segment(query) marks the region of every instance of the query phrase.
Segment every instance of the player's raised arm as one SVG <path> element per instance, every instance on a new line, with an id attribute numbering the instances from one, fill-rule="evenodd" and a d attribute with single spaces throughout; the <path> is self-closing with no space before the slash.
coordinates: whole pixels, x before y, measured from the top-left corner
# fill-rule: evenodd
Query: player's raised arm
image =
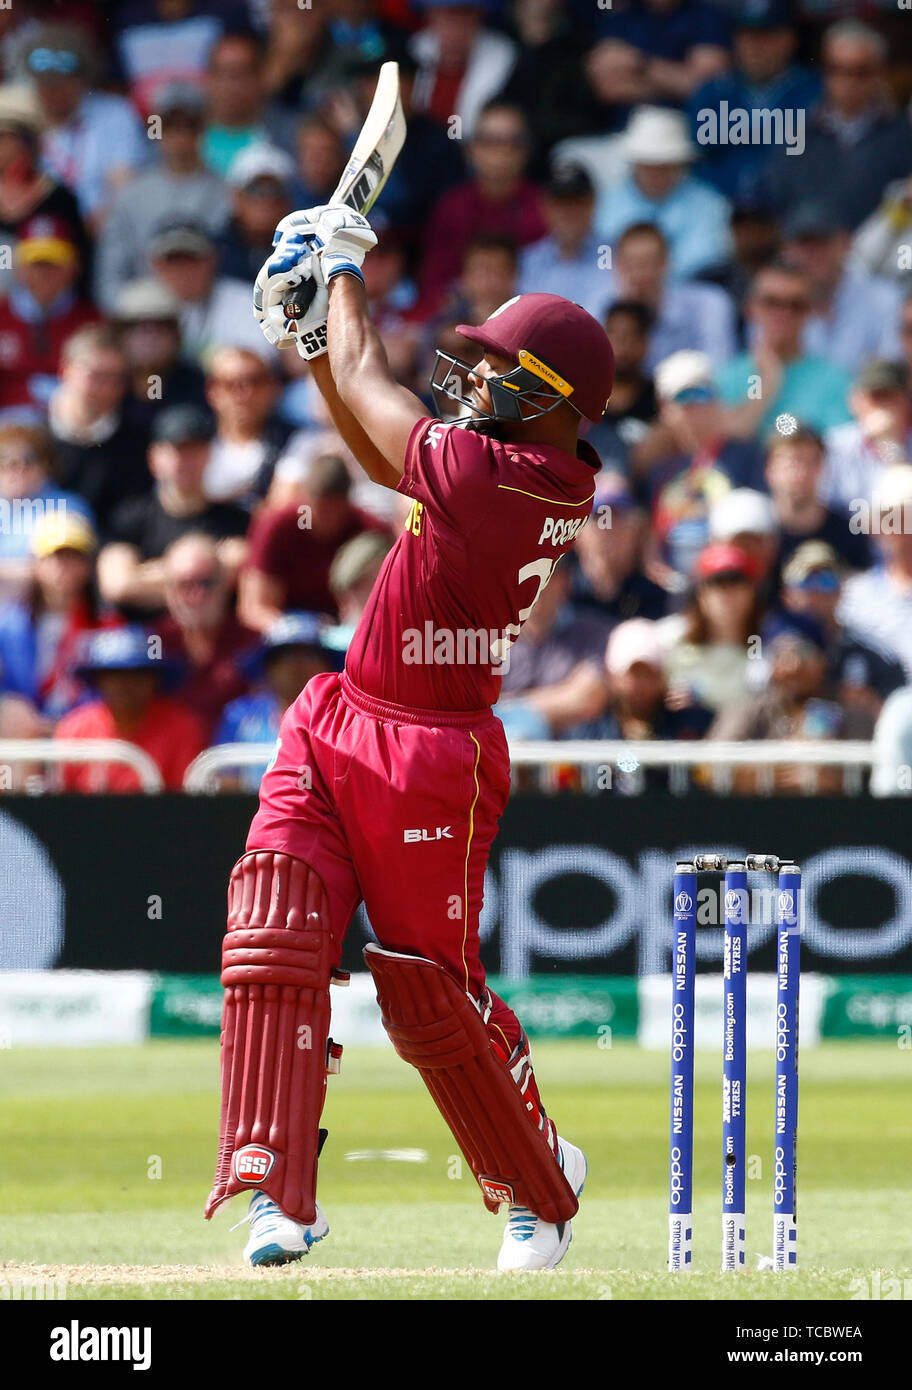
<path id="1" fill-rule="evenodd" d="M 293 346 L 308 363 L 338 431 L 370 479 L 394 489 L 403 474 L 405 450 L 413 425 L 428 413 L 420 399 L 397 382 L 390 371 L 383 345 L 369 317 L 360 266 L 376 238 L 365 218 L 342 203 L 299 211 L 282 220 L 276 230 L 274 252 L 259 272 L 254 291 L 254 312 L 268 341 L 279 347 Z"/>
<path id="2" fill-rule="evenodd" d="M 340 399 L 396 474 L 402 476 L 407 442 L 416 422 L 428 415 L 427 409 L 417 396 L 397 382 L 390 369 L 383 344 L 370 318 L 361 268 L 365 256 L 377 240 L 365 218 L 345 206 L 327 207 L 318 222 L 319 274 L 329 292 L 327 343 L 332 377 Z"/>

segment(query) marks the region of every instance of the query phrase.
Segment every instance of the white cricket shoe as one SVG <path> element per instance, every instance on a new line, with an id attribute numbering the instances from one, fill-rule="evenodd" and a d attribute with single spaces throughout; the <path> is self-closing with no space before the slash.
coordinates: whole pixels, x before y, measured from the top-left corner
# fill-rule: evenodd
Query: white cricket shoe
<path id="1" fill-rule="evenodd" d="M 253 1267 L 285 1264 L 299 1259 L 310 1252 L 310 1248 L 329 1233 L 329 1225 L 318 1204 L 315 1221 L 309 1225 L 304 1225 L 285 1216 L 278 1204 L 264 1192 L 256 1191 L 252 1195 L 246 1221 L 250 1222 L 251 1232 L 243 1253 L 244 1259 Z"/>
<path id="2" fill-rule="evenodd" d="M 561 1262 L 572 1240 L 571 1221 L 553 1224 L 540 1220 L 529 1208 L 512 1204 L 497 1264 L 498 1271 L 523 1272 L 553 1269 Z M 587 1162 L 583 1151 L 558 1136 L 559 1158 L 567 1180 L 577 1197 L 582 1193 L 587 1173 Z"/>

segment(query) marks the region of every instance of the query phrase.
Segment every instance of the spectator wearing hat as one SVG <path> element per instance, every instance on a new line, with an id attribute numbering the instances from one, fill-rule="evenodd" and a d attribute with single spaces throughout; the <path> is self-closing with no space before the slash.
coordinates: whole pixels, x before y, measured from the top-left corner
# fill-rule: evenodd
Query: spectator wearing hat
<path id="1" fill-rule="evenodd" d="M 91 508 L 103 537 L 106 533 L 112 512 L 123 500 L 149 492 L 152 485 L 146 462 L 147 431 L 126 417 L 127 362 L 116 330 L 107 325 L 90 324 L 68 338 L 63 349 L 59 383 L 48 402 L 48 423 L 54 446 L 58 480 L 62 486 L 80 495 Z"/>
<path id="2" fill-rule="evenodd" d="M 99 319 L 95 306 L 79 294 L 80 254 L 69 226 L 57 217 L 37 215 L 21 226 L 15 253 L 13 283 L 6 299 L 0 305 L 0 411 L 15 407 L 37 421 L 43 418 L 60 370 L 61 356 L 65 341 L 80 328 Z"/>
<path id="3" fill-rule="evenodd" d="M 329 572 L 328 582 L 338 615 L 338 623 L 327 632 L 327 640 L 333 650 L 345 651 L 350 643 L 386 557 L 393 545 L 391 537 L 376 531 L 364 531 L 343 544 L 335 554 Z"/>
<path id="4" fill-rule="evenodd" d="M 758 562 L 741 546 L 719 541 L 709 543 L 698 556 L 692 573 L 693 589 L 684 611 L 664 618 L 658 626 L 666 649 L 669 697 L 673 708 L 684 709 L 694 704 L 717 712 L 747 696 L 752 680 L 748 641 L 759 636 L 764 604 L 761 592 L 762 574 Z"/>
<path id="5" fill-rule="evenodd" d="M 762 482 L 762 455 L 754 445 L 732 438 L 712 377 L 712 366 L 707 354 L 682 349 L 660 363 L 656 373 L 656 390 L 660 405 L 659 424 L 649 448 L 655 460 L 641 481 L 651 511 L 651 532 L 648 545 L 647 573 L 671 592 L 683 592 L 697 555 L 708 538 L 710 506 L 734 487 L 757 486 Z"/>
<path id="6" fill-rule="evenodd" d="M 841 623 L 903 663 L 908 682 L 912 683 L 912 464 L 900 463 L 885 469 L 876 487 L 870 507 L 870 518 L 881 560 L 879 564 L 847 579 L 837 613 Z"/>
<path id="7" fill-rule="evenodd" d="M 249 144 L 236 156 L 229 169 L 228 184 L 232 191 L 232 216 L 217 238 L 218 275 L 252 282 L 272 250 L 274 230 L 277 224 L 296 204 L 291 196 L 295 167 L 292 158 L 278 147 L 265 144 Z"/>
<path id="8" fill-rule="evenodd" d="M 149 142 L 156 161 L 138 172 L 115 197 L 98 242 L 95 279 L 97 300 L 107 309 L 112 309 L 124 284 L 147 273 L 149 245 L 157 229 L 165 222 L 183 221 L 198 224 L 214 234 L 224 226 L 231 212 L 224 182 L 204 165 L 201 153 L 205 100 L 200 88 L 185 81 L 170 83 L 160 93 L 156 113 L 160 120 L 160 139 Z"/>
<path id="9" fill-rule="evenodd" d="M 821 480 L 823 471 L 824 445 L 820 436 L 806 427 L 800 427 L 789 435 L 774 435 L 767 452 L 765 475 L 777 521 L 780 537 L 780 558 L 783 564 L 797 548 L 810 541 L 823 542 L 832 547 L 848 570 L 864 570 L 873 562 L 869 537 L 851 528 L 846 510 L 834 510 L 821 500 Z"/>
<path id="10" fill-rule="evenodd" d="M 468 160 L 473 178 L 443 194 L 432 211 L 427 227 L 419 278 L 422 310 L 426 316 L 438 309 L 458 276 L 468 243 L 476 236 L 498 237 L 523 247 L 539 240 L 548 232 L 539 192 L 525 175 L 529 156 L 529 134 L 525 118 L 520 109 L 495 103 L 481 111 L 468 144 Z"/>
<path id="11" fill-rule="evenodd" d="M 206 403 L 205 375 L 199 366 L 183 357 L 180 327 L 181 304 L 174 294 L 161 282 L 150 276 L 129 282 L 122 287 L 116 299 L 112 317 L 120 332 L 120 342 L 126 360 L 130 384 L 125 403 L 125 414 L 129 421 L 148 434 L 156 415 L 169 406 L 187 404 L 203 407 Z"/>
<path id="12" fill-rule="evenodd" d="M 154 656 L 154 643 L 140 627 L 123 627 L 90 634 L 77 672 L 92 688 L 96 697 L 62 717 L 54 732 L 57 739 L 118 739 L 139 747 L 155 761 L 167 790 L 180 790 L 187 767 L 205 746 L 204 728 L 197 716 L 173 698 L 159 693 L 165 671 L 163 660 Z M 68 792 L 121 794 L 140 791 L 139 775 L 125 764 L 73 763 L 62 766 L 63 789 Z"/>
<path id="13" fill-rule="evenodd" d="M 249 555 L 240 578 L 238 612 L 244 624 L 257 631 L 265 632 L 286 609 L 299 609 L 335 615 L 335 602 L 329 587 L 329 569 L 340 547 L 361 532 L 385 529 L 350 502 L 351 478 L 343 460 L 336 455 L 324 455 L 312 461 L 302 492 L 307 501 L 279 509 L 265 508 L 258 513 L 251 530 Z"/>
<path id="14" fill-rule="evenodd" d="M 718 286 L 695 281 L 677 282 L 669 278 L 668 242 L 659 227 L 652 223 L 633 223 L 621 236 L 613 251 L 612 298 L 636 301 L 648 308 L 653 319 L 646 364 L 652 368 L 676 351 L 687 350 L 706 352 L 714 365 L 727 361 L 735 351 L 735 312 L 730 296 Z"/>
<path id="15" fill-rule="evenodd" d="M 336 651 L 328 644 L 325 623 L 317 614 L 306 612 L 289 612 L 277 619 L 265 634 L 260 662 L 262 674 L 261 688 L 239 697 L 229 703 L 223 713 L 213 738 L 213 744 L 256 743 L 272 743 L 277 737 L 282 716 L 314 675 L 337 669 Z M 266 763 L 259 766 L 244 767 L 234 776 L 222 774 L 221 787 L 257 791 Z"/>
<path id="16" fill-rule="evenodd" d="M 846 570 L 833 547 L 820 540 L 807 540 L 797 547 L 782 569 L 782 607 L 785 612 L 805 615 L 817 622 L 826 639 L 827 664 L 827 685 L 843 707 L 858 706 L 877 716 L 884 701 L 893 691 L 906 684 L 902 663 L 875 648 L 862 634 L 844 628 L 837 616 Z"/>
<path id="17" fill-rule="evenodd" d="M 44 119 L 33 91 L 29 87 L 4 84 L 0 86 L 0 242 L 14 244 L 21 228 L 36 216 L 50 217 L 65 225 L 80 253 L 81 262 L 87 265 L 89 244 L 82 218 L 74 194 L 47 171 L 41 162 L 40 139 Z M 8 292 L 10 285 L 9 267 L 0 267 L 0 292 Z"/>
<path id="18" fill-rule="evenodd" d="M 578 737 L 631 740 L 690 740 L 703 737 L 712 722 L 712 713 L 698 704 L 677 705 L 669 696 L 666 652 L 657 625 L 646 618 L 634 617 L 620 623 L 610 634 L 605 654 L 605 666 L 609 689 L 608 707 L 600 719 L 575 731 Z M 668 770 L 628 765 L 623 758 L 611 781 L 611 791 L 622 795 L 638 794 L 644 790 L 668 790 L 669 781 Z"/>
<path id="19" fill-rule="evenodd" d="M 165 605 L 165 568 L 161 560 L 170 544 L 189 532 L 200 532 L 218 541 L 220 562 L 232 583 L 246 552 L 245 537 L 250 514 L 230 502 L 211 502 L 204 493 L 203 480 L 209 459 L 214 427 L 211 415 L 192 406 L 174 406 L 162 411 L 155 420 L 148 458 L 155 489 L 147 495 L 131 499 L 116 509 L 111 520 L 109 542 L 99 555 L 99 587 L 105 601 L 132 612 L 159 612 Z"/>
<path id="20" fill-rule="evenodd" d="M 162 653 L 172 669 L 167 691 L 199 717 L 209 738 L 226 705 L 246 692 L 249 682 L 242 666 L 257 644 L 258 636 L 240 623 L 232 606 L 229 580 L 219 558 L 218 544 L 211 536 L 190 532 L 169 545 L 162 559 L 167 614 L 155 626 L 162 643 Z"/>
<path id="21" fill-rule="evenodd" d="M 637 448 L 647 435 L 658 414 L 658 405 L 652 376 L 645 368 L 654 316 L 647 306 L 635 300 L 616 300 L 603 319 L 614 351 L 615 373 L 612 393 L 602 420 L 586 431 L 585 437 L 599 455 L 606 468 L 616 468 L 628 476 L 632 474 Z"/>
<path id="22" fill-rule="evenodd" d="M 215 418 L 215 431 L 203 480 L 203 489 L 208 498 L 215 501 L 233 501 L 249 508 L 267 493 L 277 458 L 288 440 L 289 429 L 276 420 L 272 413 L 278 393 L 278 382 L 270 364 L 247 349 L 228 347 L 215 352 L 210 359 L 206 380 L 206 398 Z"/>
<path id="23" fill-rule="evenodd" d="M 763 178 L 763 192 L 773 206 L 785 212 L 808 200 L 823 201 L 839 209 L 853 230 L 879 205 L 883 190 L 891 181 L 907 177 L 912 169 L 912 146 L 907 115 L 896 110 L 888 94 L 886 40 L 874 29 L 851 18 L 832 24 L 823 37 L 821 58 L 824 77 L 823 97 L 808 118 L 803 157 L 790 157 L 788 150 L 778 149 Z"/>
<path id="24" fill-rule="evenodd" d="M 747 552 L 755 564 L 765 599 L 774 598 L 778 582 L 777 563 L 780 551 L 781 537 L 780 527 L 772 497 L 754 488 L 740 487 L 726 492 L 712 503 L 708 517 L 709 536 L 711 541 L 732 544 Z"/>
<path id="25" fill-rule="evenodd" d="M 898 285 L 884 278 L 875 276 L 849 264 L 850 236 L 842 213 L 822 205 L 806 204 L 797 206 L 783 223 L 783 259 L 806 273 L 811 292 L 812 310 L 805 324 L 803 340 L 805 351 L 825 358 L 853 374 L 872 357 L 891 358 L 899 355 L 898 333 L 902 295 Z"/>
<path id="26" fill-rule="evenodd" d="M 574 552 L 577 560 L 571 601 L 577 611 L 592 610 L 615 625 L 634 618 L 654 620 L 664 616 L 668 608 L 668 594 L 644 574 L 641 565 L 646 519 L 645 511 L 637 505 L 628 483 L 622 474 L 606 469 L 597 476 L 592 516 L 577 538 Z"/>
<path id="27" fill-rule="evenodd" d="M 612 294 L 611 276 L 600 253 L 600 239 L 594 228 L 595 194 L 591 178 L 581 165 L 563 161 L 551 169 L 544 187 L 542 204 L 548 235 L 523 250 L 520 262 L 519 287 L 521 293 L 537 291 L 560 294 L 585 308 L 595 317 L 602 317 Z"/>
<path id="28" fill-rule="evenodd" d="M 83 28 L 62 24 L 40 25 L 25 47 L 24 58 L 45 121 L 42 144 L 45 166 L 76 195 L 84 219 L 96 229 L 101 225 L 112 194 L 148 157 L 148 144 L 135 111 L 125 98 L 93 89 L 98 63 L 93 43 Z"/>
<path id="29" fill-rule="evenodd" d="M 88 519 L 74 510 L 46 514 L 36 524 L 30 537 L 34 568 L 28 592 L 22 599 L 0 605 L 0 689 L 26 699 L 47 720 L 55 721 L 88 697 L 88 690 L 77 671 L 84 634 L 102 625 L 93 586 L 93 563 L 98 540 Z"/>
<path id="30" fill-rule="evenodd" d="M 779 419 L 789 429 L 796 423 L 807 425 L 821 433 L 848 420 L 849 374 L 825 357 L 805 352 L 804 331 L 813 306 L 811 285 L 805 272 L 783 262 L 775 262 L 757 271 L 745 307 L 750 347 L 717 369 L 717 382 L 724 403 L 729 406 L 731 427 L 742 437 L 768 437 Z"/>
<path id="31" fill-rule="evenodd" d="M 812 618 L 794 614 L 772 619 L 765 627 L 764 647 L 769 663 L 769 688 L 719 711 L 707 735 L 708 739 L 739 742 L 771 739 L 800 742 L 851 739 L 870 740 L 875 725 L 872 714 L 856 706 L 845 708 L 826 694 L 827 668 L 826 637 Z M 818 768 L 787 765 L 774 768 L 770 789 L 778 793 L 810 792 L 829 793 L 843 790 L 842 770 L 837 767 Z M 764 780 L 756 767 L 742 766 L 734 769 L 731 792 L 748 795 L 760 789 Z"/>
<path id="32" fill-rule="evenodd" d="M 860 370 L 853 383 L 849 398 L 852 420 L 828 430 L 825 437 L 826 453 L 820 495 L 832 506 L 848 512 L 857 500 L 871 498 L 885 469 L 892 464 L 912 458 L 912 402 L 909 370 L 904 363 L 873 360 Z"/>
<path id="33" fill-rule="evenodd" d="M 622 149 L 630 170 L 618 183 L 606 188 L 599 199 L 594 222 L 603 241 L 615 245 L 624 230 L 640 222 L 658 225 L 668 244 L 670 278 L 681 282 L 724 265 L 730 256 L 729 204 L 721 194 L 695 177 L 691 169 L 697 154 L 682 113 L 661 107 L 645 106 L 634 111 L 622 140 Z"/>
<path id="34" fill-rule="evenodd" d="M 445 128 L 453 115 L 459 116 L 462 138 L 474 136 L 479 119 L 485 107 L 506 83 L 516 62 L 517 50 L 515 43 L 504 34 L 485 26 L 485 0 L 420 0 L 426 23 L 410 42 L 411 52 L 418 65 L 414 105 Z"/>
<path id="35" fill-rule="evenodd" d="M 609 618 L 591 609 L 576 610 L 571 601 L 572 565 L 566 561 L 556 567 L 523 626 L 523 641 L 511 647 L 503 667 L 502 694 L 494 709 L 511 738 L 556 738 L 573 736 L 576 728 L 602 716 L 609 696 L 603 666 L 604 647 L 611 626 Z"/>
<path id="36" fill-rule="evenodd" d="M 729 111 L 764 112 L 804 112 L 816 105 L 821 91 L 818 75 L 796 60 L 797 36 L 789 0 L 751 0 L 732 9 L 732 67 L 698 86 L 690 97 L 687 108 L 693 134 L 699 140 L 700 123 L 706 110 L 719 111 L 724 101 Z M 759 180 L 777 148 L 773 144 L 760 142 L 739 144 L 719 141 L 700 145 L 699 175 L 735 203 L 754 198 Z"/>
<path id="37" fill-rule="evenodd" d="M 21 598 L 30 585 L 34 567 L 32 541 L 35 528 L 45 515 L 82 514 L 90 523 L 93 519 L 87 502 L 75 493 L 61 488 L 56 481 L 53 443 L 46 430 L 40 427 L 13 424 L 0 427 L 0 601 Z"/>
<path id="38" fill-rule="evenodd" d="M 215 239 L 202 225 L 179 221 L 164 223 L 153 235 L 147 250 L 152 273 L 182 302 L 181 329 L 185 352 L 197 360 L 216 349 L 227 346 L 245 347 L 272 361 L 273 349 L 260 332 L 251 310 L 251 288 L 248 282 L 218 275 Z"/>

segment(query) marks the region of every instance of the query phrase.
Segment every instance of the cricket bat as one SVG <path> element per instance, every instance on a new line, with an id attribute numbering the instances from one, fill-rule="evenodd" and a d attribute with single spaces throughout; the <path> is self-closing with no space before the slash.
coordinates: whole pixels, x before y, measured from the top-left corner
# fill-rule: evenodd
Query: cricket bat
<path id="1" fill-rule="evenodd" d="M 372 104 L 347 164 L 330 201 L 344 203 L 364 216 L 368 214 L 383 188 L 405 141 L 406 124 L 401 102 L 398 63 L 391 61 L 383 64 L 380 70 Z M 304 317 L 316 292 L 316 283 L 311 279 L 287 297 L 283 306 L 287 317 L 293 319 Z"/>

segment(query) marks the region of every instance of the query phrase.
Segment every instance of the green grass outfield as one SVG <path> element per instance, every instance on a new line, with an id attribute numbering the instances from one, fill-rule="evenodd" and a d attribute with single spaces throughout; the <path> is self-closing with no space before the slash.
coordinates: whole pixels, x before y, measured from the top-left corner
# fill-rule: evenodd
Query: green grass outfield
<path id="1" fill-rule="evenodd" d="M 697 1056 L 695 1272 L 685 1277 L 666 1275 L 668 1078 L 666 1056 L 623 1044 L 604 1051 L 594 1043 L 539 1043 L 534 1050 L 545 1099 L 562 1132 L 586 1149 L 591 1170 L 570 1250 L 559 1271 L 511 1278 L 494 1272 L 502 1221 L 484 1211 L 477 1188 L 416 1074 L 387 1051 L 346 1049 L 342 1075 L 330 1078 L 320 1196 L 333 1230 L 309 1259 L 282 1269 L 253 1272 L 239 1264 L 246 1229 L 228 1231 L 245 1210 L 238 1200 L 206 1224 L 201 1211 L 212 1173 L 217 1117 L 217 1048 L 214 1042 L 159 1041 L 137 1048 L 0 1051 L 0 1282 L 16 1291 L 15 1280 L 65 1279 L 67 1298 L 242 1299 L 645 1299 L 808 1298 L 843 1300 L 858 1297 L 872 1277 L 912 1279 L 909 1155 L 912 1151 L 912 1054 L 888 1043 L 831 1043 L 801 1055 L 799 1272 L 720 1275 L 720 1061 L 711 1052 Z M 748 1181 L 748 1253 L 751 1267 L 771 1245 L 772 1054 L 758 1053 L 751 1058 L 748 1094 L 748 1151 L 762 1166 L 762 1177 Z M 392 1161 L 377 1151 L 425 1149 L 425 1162 Z"/>

